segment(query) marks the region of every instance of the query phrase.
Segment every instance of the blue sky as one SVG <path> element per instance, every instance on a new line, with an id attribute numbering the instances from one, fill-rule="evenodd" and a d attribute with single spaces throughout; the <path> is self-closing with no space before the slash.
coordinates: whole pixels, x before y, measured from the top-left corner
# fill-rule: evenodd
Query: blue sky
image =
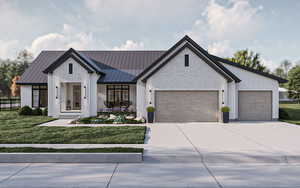
<path id="1" fill-rule="evenodd" d="M 300 60 L 300 26 L 299 22 L 300 16 L 300 0 L 162 0 L 51 0 L 0 0 L 0 58 L 14 58 L 18 51 L 26 48 L 36 56 L 42 50 L 60 50 L 72 47 L 79 50 L 154 50 L 167 49 L 186 34 L 195 40 L 203 47 L 212 53 L 224 57 L 230 56 L 238 49 L 250 49 L 261 54 L 264 63 L 271 69 L 277 67 L 282 60 L 287 59 L 295 62 Z"/>

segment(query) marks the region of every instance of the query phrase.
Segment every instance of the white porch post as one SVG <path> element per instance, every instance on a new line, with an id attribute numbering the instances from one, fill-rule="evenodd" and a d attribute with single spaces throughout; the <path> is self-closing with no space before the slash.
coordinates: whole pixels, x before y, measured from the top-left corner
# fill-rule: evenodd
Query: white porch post
<path id="1" fill-rule="evenodd" d="M 90 85 L 89 90 L 90 90 L 89 94 L 90 92 L 89 99 L 89 104 L 90 116 L 97 116 L 97 106 L 98 102 L 97 99 L 98 101 L 97 94 L 97 85 L 98 75 L 94 73 L 95 74 L 90 74 L 89 85 Z"/>
<path id="2" fill-rule="evenodd" d="M 236 110 L 237 96 L 236 84 L 233 80 L 231 83 L 228 83 L 228 106 L 230 107 L 230 111 L 229 118 L 232 119 L 237 119 L 236 112 L 237 108 Z"/>
<path id="3" fill-rule="evenodd" d="M 146 117 L 145 96 L 146 84 L 141 81 L 138 81 L 136 85 L 136 102 L 137 116 L 140 117 Z"/>

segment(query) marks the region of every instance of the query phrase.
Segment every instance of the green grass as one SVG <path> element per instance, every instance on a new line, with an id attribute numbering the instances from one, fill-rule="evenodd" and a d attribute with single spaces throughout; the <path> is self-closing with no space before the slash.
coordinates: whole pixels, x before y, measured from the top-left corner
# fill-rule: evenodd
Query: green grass
<path id="1" fill-rule="evenodd" d="M 300 104 L 280 104 L 280 108 L 284 110 L 289 114 L 290 118 L 288 119 L 280 119 L 280 120 L 290 123 L 300 125 Z"/>
<path id="2" fill-rule="evenodd" d="M 143 148 L 123 148 L 119 147 L 111 148 L 97 148 L 79 149 L 58 149 L 46 148 L 42 148 L 22 147 L 14 147 L 10 148 L 0 147 L 0 153 L 143 153 Z"/>
<path id="3" fill-rule="evenodd" d="M 19 116 L 16 111 L 8 111 L 4 112 L 0 112 L 0 144 L 143 144 L 145 136 L 146 126 L 103 127 L 41 127 L 36 125 L 53 120 L 53 118 L 44 116 Z"/>

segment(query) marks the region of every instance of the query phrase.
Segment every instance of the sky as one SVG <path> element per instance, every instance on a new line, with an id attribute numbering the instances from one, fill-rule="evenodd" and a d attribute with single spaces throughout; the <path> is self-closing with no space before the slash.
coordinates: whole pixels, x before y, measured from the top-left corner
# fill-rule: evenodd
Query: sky
<path id="1" fill-rule="evenodd" d="M 236 50 L 248 49 L 261 54 L 263 63 L 271 69 L 275 69 L 285 59 L 295 62 L 300 60 L 300 0 L 42 0 L 0 0 L 0 59 L 15 58 L 18 52 L 24 49 L 28 50 L 36 56 L 43 50 L 65 50 L 71 47 L 77 50 L 167 50 L 185 35 L 188 35 L 211 53 L 223 57 L 230 57 Z"/>

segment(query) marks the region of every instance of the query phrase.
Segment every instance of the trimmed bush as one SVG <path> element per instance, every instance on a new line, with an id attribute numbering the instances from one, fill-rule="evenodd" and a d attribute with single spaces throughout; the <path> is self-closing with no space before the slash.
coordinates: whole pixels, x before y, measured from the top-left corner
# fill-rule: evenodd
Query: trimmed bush
<path id="1" fill-rule="evenodd" d="M 221 112 L 229 112 L 230 110 L 231 109 L 227 106 L 223 106 L 221 109 Z"/>
<path id="2" fill-rule="evenodd" d="M 117 116 L 122 115 L 126 116 L 131 115 L 136 116 L 136 112 L 129 112 L 120 111 L 116 112 L 98 112 L 98 117 L 99 115 L 103 115 L 110 116 L 108 115 L 112 114 Z"/>
<path id="3" fill-rule="evenodd" d="M 125 122 L 125 117 L 122 115 L 118 116 L 117 116 L 115 120 L 112 122 L 115 124 L 121 124 Z"/>
<path id="4" fill-rule="evenodd" d="M 48 109 L 46 107 L 43 111 L 43 115 L 46 116 L 48 116 Z"/>
<path id="5" fill-rule="evenodd" d="M 290 117 L 288 113 L 287 114 L 286 110 L 282 109 L 279 109 L 279 119 L 286 119 L 286 120 L 290 119 Z"/>
<path id="6" fill-rule="evenodd" d="M 152 106 L 149 106 L 146 108 L 147 112 L 154 112 L 155 110 L 156 109 Z"/>
<path id="7" fill-rule="evenodd" d="M 35 108 L 33 111 L 33 115 L 35 115 L 39 116 L 43 115 L 43 112 L 41 108 Z"/>
<path id="8" fill-rule="evenodd" d="M 86 124 L 90 124 L 91 122 L 91 118 L 89 117 L 85 117 L 87 118 L 82 118 L 78 121 L 81 123 Z"/>
<path id="9" fill-rule="evenodd" d="M 19 115 L 33 115 L 33 110 L 28 106 L 22 106 L 24 107 L 20 108 L 19 113 L 18 111 Z"/>

